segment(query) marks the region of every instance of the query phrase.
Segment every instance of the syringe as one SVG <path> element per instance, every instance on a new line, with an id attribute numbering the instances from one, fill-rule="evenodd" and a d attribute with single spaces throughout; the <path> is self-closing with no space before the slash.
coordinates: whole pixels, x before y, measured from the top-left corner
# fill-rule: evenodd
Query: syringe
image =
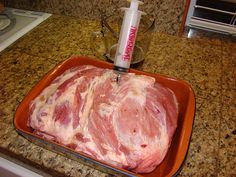
<path id="1" fill-rule="evenodd" d="M 137 34 L 140 20 L 142 14 L 144 14 L 143 12 L 138 10 L 138 8 L 139 4 L 143 4 L 143 2 L 136 0 L 131 0 L 130 8 L 122 8 L 125 12 L 120 32 L 119 39 L 117 47 L 116 52 L 114 63 L 114 69 L 117 74 L 116 82 L 117 81 L 118 83 L 121 78 L 122 73 L 128 72 L 132 58 L 133 51 Z"/>

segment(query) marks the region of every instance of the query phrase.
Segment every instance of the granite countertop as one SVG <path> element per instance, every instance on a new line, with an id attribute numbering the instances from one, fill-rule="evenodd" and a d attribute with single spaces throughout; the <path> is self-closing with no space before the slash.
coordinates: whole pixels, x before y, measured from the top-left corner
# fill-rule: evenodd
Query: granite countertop
<path id="1" fill-rule="evenodd" d="M 149 51 L 143 64 L 137 68 L 145 71 L 167 75 L 173 77 L 187 81 L 193 87 L 196 97 L 196 112 L 191 141 L 187 157 L 179 176 L 236 176 L 236 170 L 236 101 L 236 43 L 218 38 L 209 38 L 203 37 L 190 39 L 158 33 L 154 33 Z M 56 65 L 65 59 L 73 55 L 96 57 L 102 58 L 102 56 L 97 56 L 91 46 L 91 33 L 99 29 L 99 23 L 95 21 L 83 20 L 79 20 L 63 16 L 52 16 L 32 31 L 28 33 L 4 51 L 0 53 L 0 126 L 0 152 L 4 153 L 12 157 L 20 159 L 26 163 L 30 163 L 38 168 L 46 168 L 49 173 L 76 176 L 110 176 L 109 174 L 102 172 L 56 153 L 47 150 L 30 142 L 16 132 L 13 125 L 13 119 L 16 108 L 27 93 L 42 77 L 46 73 Z"/>

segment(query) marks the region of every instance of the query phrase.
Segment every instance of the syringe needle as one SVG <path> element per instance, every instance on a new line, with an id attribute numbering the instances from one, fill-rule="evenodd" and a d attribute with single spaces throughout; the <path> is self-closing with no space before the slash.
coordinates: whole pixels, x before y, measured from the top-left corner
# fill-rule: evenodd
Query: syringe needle
<path id="1" fill-rule="evenodd" d="M 117 83 L 119 83 L 121 79 L 121 74 L 119 73 L 117 73 L 116 80 Z"/>

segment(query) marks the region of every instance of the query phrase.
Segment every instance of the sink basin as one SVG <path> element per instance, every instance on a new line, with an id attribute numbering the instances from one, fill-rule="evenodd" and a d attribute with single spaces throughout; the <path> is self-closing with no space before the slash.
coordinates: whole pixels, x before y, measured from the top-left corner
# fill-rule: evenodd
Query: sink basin
<path id="1" fill-rule="evenodd" d="M 9 8 L 5 8 L 4 12 L 0 14 L 0 52 L 10 45 L 22 36 L 31 30 L 49 17 L 51 16 L 51 14 L 40 12 L 36 12 L 32 11 L 24 10 Z"/>

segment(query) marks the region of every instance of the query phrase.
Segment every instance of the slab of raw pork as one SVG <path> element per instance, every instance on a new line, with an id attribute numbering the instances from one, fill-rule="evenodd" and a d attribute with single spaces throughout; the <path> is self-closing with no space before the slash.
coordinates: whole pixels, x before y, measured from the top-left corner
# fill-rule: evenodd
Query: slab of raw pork
<path id="1" fill-rule="evenodd" d="M 119 83 L 114 82 L 115 75 L 112 70 L 99 68 L 88 65 L 68 69 L 60 76 L 55 79 L 40 95 L 31 102 L 28 125 L 34 129 L 34 133 L 72 148 L 79 152 L 83 152 L 99 160 L 115 165 L 115 166 L 142 173 L 151 172 L 162 161 L 166 154 L 170 145 L 172 137 L 177 126 L 178 108 L 176 98 L 172 91 L 155 82 L 154 78 L 142 75 L 137 75 L 129 73 L 124 75 Z"/>

